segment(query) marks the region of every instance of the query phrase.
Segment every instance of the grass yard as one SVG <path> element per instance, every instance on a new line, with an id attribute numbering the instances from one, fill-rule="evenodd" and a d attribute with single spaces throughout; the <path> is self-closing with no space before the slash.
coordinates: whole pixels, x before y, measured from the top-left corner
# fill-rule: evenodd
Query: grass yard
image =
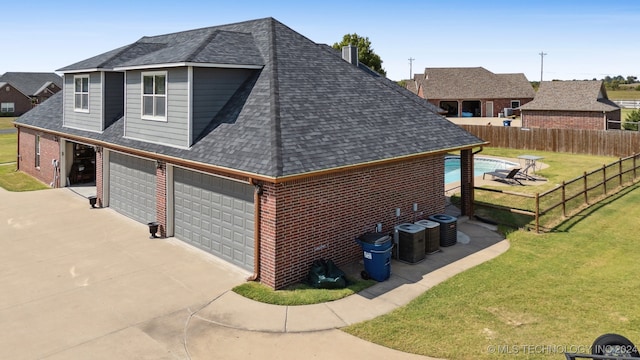
<path id="1" fill-rule="evenodd" d="M 634 89 L 632 90 L 607 90 L 607 95 L 609 99 L 614 100 L 640 100 L 640 92 Z"/>
<path id="2" fill-rule="evenodd" d="M 563 359 L 563 349 L 588 352 L 588 347 L 598 335 L 609 332 L 620 333 L 636 343 L 640 343 L 640 303 L 636 300 L 640 285 L 640 279 L 637 275 L 640 270 L 640 247 L 635 233 L 636 223 L 629 215 L 629 209 L 635 209 L 640 201 L 640 186 L 636 185 L 603 202 L 584 211 L 552 232 L 540 235 L 520 230 L 508 235 L 512 247 L 500 257 L 460 274 L 426 292 L 406 306 L 376 319 L 344 328 L 346 332 L 375 343 L 407 352 L 451 359 L 479 359 L 512 358 L 516 355 L 524 359 Z"/>
<path id="3" fill-rule="evenodd" d="M 13 121 L 17 118 L 13 117 L 0 117 L 0 129 L 9 129 L 14 128 L 13 123 Z"/>
<path id="4" fill-rule="evenodd" d="M 9 191 L 17 191 L 15 192 L 49 189 L 49 187 L 30 176 L 21 172 L 17 172 L 15 164 L 10 164 L 8 165 L 0 165 L 0 187 L 1 187 Z"/>
<path id="5" fill-rule="evenodd" d="M 16 162 L 17 152 L 17 133 L 11 134 L 0 134 L 0 164 L 12 162 Z"/>

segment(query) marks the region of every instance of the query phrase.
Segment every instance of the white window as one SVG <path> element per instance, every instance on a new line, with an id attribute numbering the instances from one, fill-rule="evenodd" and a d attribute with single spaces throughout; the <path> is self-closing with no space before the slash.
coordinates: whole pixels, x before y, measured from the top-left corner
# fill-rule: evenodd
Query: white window
<path id="1" fill-rule="evenodd" d="M 11 103 L 7 102 L 8 103 L 1 103 L 0 106 L 0 113 L 11 113 L 15 112 L 15 105 L 12 101 Z"/>
<path id="2" fill-rule="evenodd" d="M 35 140 L 35 167 L 38 168 L 40 167 L 40 135 L 36 135 Z"/>
<path id="3" fill-rule="evenodd" d="M 511 108 L 515 109 L 516 108 L 520 107 L 520 100 L 512 100 L 511 103 Z"/>
<path id="4" fill-rule="evenodd" d="M 166 120 L 166 109 L 167 103 L 166 94 L 167 76 L 166 72 L 156 72 L 152 73 L 142 73 L 142 119 L 159 120 Z"/>
<path id="5" fill-rule="evenodd" d="M 89 112 L 89 76 L 74 76 L 74 107 L 75 111 L 85 112 Z"/>

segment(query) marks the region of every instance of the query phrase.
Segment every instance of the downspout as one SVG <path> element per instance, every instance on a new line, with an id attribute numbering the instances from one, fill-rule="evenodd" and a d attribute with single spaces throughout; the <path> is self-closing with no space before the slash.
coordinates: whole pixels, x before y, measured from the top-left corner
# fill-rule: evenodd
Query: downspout
<path id="1" fill-rule="evenodd" d="M 254 273 L 246 280 L 251 281 L 255 281 L 259 279 L 260 271 L 260 196 L 263 192 L 262 186 L 254 179 L 252 177 L 249 181 L 254 187 Z"/>
<path id="2" fill-rule="evenodd" d="M 18 125 L 17 127 L 14 123 L 14 127 L 16 127 L 18 133 L 17 134 L 17 146 L 16 171 L 20 170 L 20 146 L 20 141 L 21 135 L 20 137 L 21 129 Z"/>

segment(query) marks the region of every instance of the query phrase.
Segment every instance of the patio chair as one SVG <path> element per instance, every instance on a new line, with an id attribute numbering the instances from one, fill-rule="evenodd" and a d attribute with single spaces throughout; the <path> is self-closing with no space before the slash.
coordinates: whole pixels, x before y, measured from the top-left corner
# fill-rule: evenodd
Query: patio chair
<path id="1" fill-rule="evenodd" d="M 542 177 L 531 175 L 527 173 L 523 170 L 520 170 L 516 175 L 514 178 L 520 180 L 541 181 L 547 181 L 547 179 Z M 502 174 L 506 175 L 512 170 L 510 169 L 495 169 L 494 172 L 502 173 Z"/>
<path id="2" fill-rule="evenodd" d="M 516 177 L 521 170 L 521 168 L 513 168 L 507 173 L 504 171 L 499 171 L 485 172 L 483 175 L 483 180 L 485 177 L 485 175 L 491 175 L 494 179 L 510 184 L 515 184 L 524 185 Z"/>

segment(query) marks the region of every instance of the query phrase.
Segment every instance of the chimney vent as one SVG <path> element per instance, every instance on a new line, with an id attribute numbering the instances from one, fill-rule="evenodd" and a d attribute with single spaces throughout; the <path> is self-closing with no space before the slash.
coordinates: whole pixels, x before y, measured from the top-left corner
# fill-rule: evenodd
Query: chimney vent
<path id="1" fill-rule="evenodd" d="M 342 49 L 342 58 L 353 65 L 358 66 L 358 49 L 357 47 L 352 45 L 347 45 L 349 46 L 344 46 Z"/>

